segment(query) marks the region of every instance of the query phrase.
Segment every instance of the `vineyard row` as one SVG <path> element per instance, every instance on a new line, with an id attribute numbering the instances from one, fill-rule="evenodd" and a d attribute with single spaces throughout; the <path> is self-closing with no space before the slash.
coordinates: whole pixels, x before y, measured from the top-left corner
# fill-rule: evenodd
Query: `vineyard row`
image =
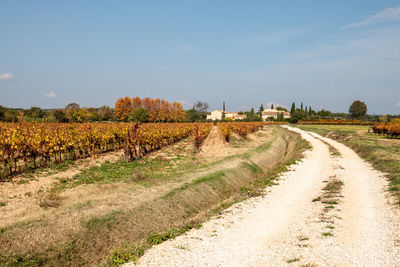
<path id="1" fill-rule="evenodd" d="M 0 123 L 0 179 L 13 176 L 26 170 L 49 166 L 51 164 L 58 164 L 70 160 L 74 160 L 109 151 L 124 149 L 126 159 L 133 160 L 144 156 L 149 153 L 193 135 L 195 148 L 199 149 L 213 127 L 211 123 L 170 123 L 166 124 L 158 123 L 139 124 L 127 123 L 111 123 L 107 124 L 89 123 L 77 124 L 71 123 L 67 124 L 51 123 Z M 228 142 L 232 132 L 235 132 L 241 136 L 245 136 L 250 133 L 255 131 L 267 123 L 259 122 L 243 122 L 239 123 L 219 123 L 218 127 Z"/>

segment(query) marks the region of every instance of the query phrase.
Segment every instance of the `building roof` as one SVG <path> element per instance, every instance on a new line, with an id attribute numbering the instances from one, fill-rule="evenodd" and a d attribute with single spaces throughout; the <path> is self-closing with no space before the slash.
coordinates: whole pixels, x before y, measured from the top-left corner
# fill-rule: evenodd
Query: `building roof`
<path id="1" fill-rule="evenodd" d="M 261 113 L 264 115 L 275 115 L 279 113 L 283 113 L 285 115 L 290 115 L 290 113 L 285 111 L 275 110 L 277 109 L 268 109 L 266 110 L 265 110 Z"/>
<path id="2" fill-rule="evenodd" d="M 233 117 L 240 118 L 245 118 L 248 116 L 246 115 L 236 115 Z"/>

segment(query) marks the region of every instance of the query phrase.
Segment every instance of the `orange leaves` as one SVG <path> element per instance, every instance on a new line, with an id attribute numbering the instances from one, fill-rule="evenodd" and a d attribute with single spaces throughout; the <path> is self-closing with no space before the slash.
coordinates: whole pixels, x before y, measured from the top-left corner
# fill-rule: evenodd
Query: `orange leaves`
<path id="1" fill-rule="evenodd" d="M 388 123 L 386 124 L 380 124 L 373 126 L 373 132 L 377 134 L 381 134 L 386 135 L 389 137 L 395 138 L 400 136 L 400 123 Z"/>
<path id="2" fill-rule="evenodd" d="M 198 149 L 199 149 L 201 145 L 204 141 L 210 132 L 212 127 L 212 124 L 208 123 L 198 123 L 200 124 L 195 124 L 193 128 L 193 133 L 195 148 Z"/>
<path id="3" fill-rule="evenodd" d="M 134 112 L 140 108 L 144 108 L 148 114 L 150 122 L 183 122 L 185 118 L 185 113 L 181 103 L 175 102 L 172 104 L 165 100 L 161 99 L 152 99 L 147 97 L 143 99 L 136 97 L 131 99 L 128 97 L 124 98 L 119 98 L 115 104 L 114 113 L 115 118 L 121 121 L 128 121 L 128 117 L 131 112 Z"/>
<path id="4" fill-rule="evenodd" d="M 127 96 L 124 98 L 118 98 L 118 99 L 115 104 L 114 111 L 114 116 L 118 119 L 122 121 L 127 121 L 128 117 L 128 116 L 132 111 L 132 106 L 131 99 Z"/>
<path id="5" fill-rule="evenodd" d="M 227 142 L 229 142 L 232 132 L 234 132 L 238 134 L 242 137 L 248 136 L 246 135 L 250 133 L 258 130 L 258 129 L 268 123 L 263 122 L 238 122 L 226 123 L 222 122 L 224 123 L 218 123 L 218 125 L 219 129 Z"/>
<path id="6" fill-rule="evenodd" d="M 127 159 L 131 160 L 142 157 L 151 152 L 159 149 L 163 147 L 177 142 L 191 135 L 194 129 L 197 128 L 201 135 L 205 138 L 211 130 L 211 124 L 206 124 L 200 123 L 198 124 L 143 124 L 139 125 L 137 124 L 128 127 L 128 131 L 125 148 L 125 154 Z"/>

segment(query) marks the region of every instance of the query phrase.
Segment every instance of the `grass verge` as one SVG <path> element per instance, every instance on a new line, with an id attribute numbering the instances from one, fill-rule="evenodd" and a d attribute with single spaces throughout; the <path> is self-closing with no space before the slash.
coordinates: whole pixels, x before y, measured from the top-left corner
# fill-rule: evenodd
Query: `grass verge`
<path id="1" fill-rule="evenodd" d="M 298 125 L 297 127 L 304 130 L 315 132 L 321 135 L 331 138 L 344 144 L 351 148 L 362 158 L 369 162 L 376 169 L 386 173 L 389 180 L 389 190 L 395 198 L 398 205 L 400 205 L 400 139 L 389 139 L 382 136 L 371 133 L 369 126 L 360 126 L 318 125 Z"/>

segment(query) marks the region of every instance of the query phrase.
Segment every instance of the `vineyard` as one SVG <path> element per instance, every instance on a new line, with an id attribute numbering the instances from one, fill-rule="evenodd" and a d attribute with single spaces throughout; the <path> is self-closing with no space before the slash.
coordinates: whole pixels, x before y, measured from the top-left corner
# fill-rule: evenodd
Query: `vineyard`
<path id="1" fill-rule="evenodd" d="M 140 158 L 146 154 L 165 146 L 181 140 L 193 134 L 195 127 L 201 136 L 199 143 L 206 138 L 213 124 L 204 124 L 200 123 L 194 124 L 131 124 L 127 123 L 105 124 L 92 123 L 76 124 L 40 123 L 0 123 L 0 178 L 9 177 L 29 169 L 34 169 L 60 163 L 69 160 L 74 160 L 106 152 L 124 148 L 127 159 Z"/>
<path id="2" fill-rule="evenodd" d="M 75 160 L 102 153 L 119 149 L 124 149 L 126 160 L 133 160 L 144 156 L 149 153 L 193 135 L 194 145 L 198 150 L 212 129 L 212 123 L 149 123 L 145 124 L 123 123 L 110 123 L 106 124 L 96 123 L 70 124 L 54 123 L 0 123 L 0 178 L 4 179 L 25 171 L 60 163 L 70 160 Z M 226 141 L 229 141 L 230 136 L 234 132 L 243 137 L 250 133 L 254 132 L 267 123 L 261 122 L 219 123 L 218 126 Z"/>
<path id="3" fill-rule="evenodd" d="M 298 124 L 303 125 L 374 125 L 377 123 L 367 121 L 355 120 L 347 120 L 337 119 L 339 120 L 331 119 L 320 119 L 316 120 L 300 121 L 299 120 Z"/>
<path id="4" fill-rule="evenodd" d="M 389 123 L 385 124 L 381 124 L 375 125 L 372 129 L 375 134 L 386 135 L 387 137 L 396 138 L 400 137 L 400 123 Z"/>
<path id="5" fill-rule="evenodd" d="M 256 132 L 260 128 L 267 124 L 286 124 L 282 122 L 259 122 L 245 123 L 241 122 L 237 123 L 231 122 L 220 122 L 222 123 L 218 123 L 218 127 L 225 140 L 226 140 L 228 143 L 230 139 L 233 132 L 237 134 L 241 137 L 245 137 L 250 133 Z"/>

